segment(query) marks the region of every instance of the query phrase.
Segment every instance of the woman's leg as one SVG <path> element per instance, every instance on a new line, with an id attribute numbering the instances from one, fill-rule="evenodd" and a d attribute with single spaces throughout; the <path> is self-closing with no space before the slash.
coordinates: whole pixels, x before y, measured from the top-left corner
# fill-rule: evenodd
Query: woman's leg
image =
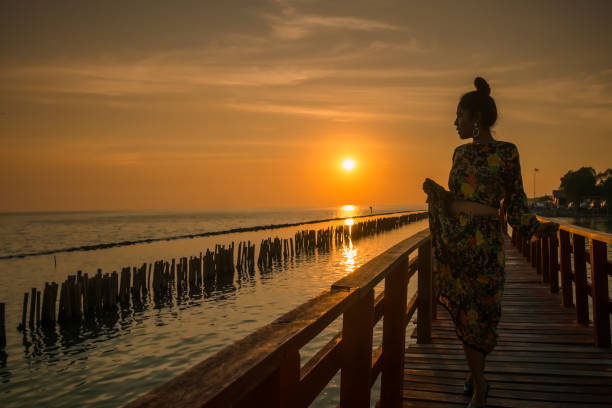
<path id="1" fill-rule="evenodd" d="M 468 346 L 463 343 L 463 347 L 467 362 L 471 372 L 471 376 L 474 388 L 474 393 L 471 402 L 476 405 L 482 405 L 485 403 L 486 391 L 486 381 L 484 377 L 485 359 L 485 355 L 481 352 Z"/>

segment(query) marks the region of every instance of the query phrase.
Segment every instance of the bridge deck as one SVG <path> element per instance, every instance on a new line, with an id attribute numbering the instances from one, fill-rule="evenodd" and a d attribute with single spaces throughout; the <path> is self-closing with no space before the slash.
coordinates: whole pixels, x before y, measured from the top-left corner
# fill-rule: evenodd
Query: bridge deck
<path id="1" fill-rule="evenodd" d="M 523 407 L 528 408 L 571 407 L 612 407 L 612 351 L 608 349 L 598 349 L 593 346 L 593 329 L 576 324 L 575 309 L 561 307 L 560 295 L 550 293 L 548 287 L 540 282 L 540 277 L 508 240 L 506 246 L 506 287 L 503 300 L 498 346 L 487 358 L 486 376 L 491 385 L 487 407 Z M 407 348 L 404 381 L 404 407 L 466 407 L 470 398 L 462 394 L 463 386 L 468 370 L 459 340 L 455 336 L 453 324 L 444 308 L 438 306 L 438 319 L 433 322 L 432 344 L 412 345 Z"/>

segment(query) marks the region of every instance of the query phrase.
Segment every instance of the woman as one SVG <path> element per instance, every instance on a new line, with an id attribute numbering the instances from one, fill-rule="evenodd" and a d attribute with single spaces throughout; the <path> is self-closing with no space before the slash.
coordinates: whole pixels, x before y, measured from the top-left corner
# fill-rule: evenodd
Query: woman
<path id="1" fill-rule="evenodd" d="M 483 78 L 477 77 L 474 82 L 476 89 L 463 95 L 458 104 L 455 125 L 461 139 L 473 139 L 471 143 L 464 144 L 456 148 L 449 178 L 449 192 L 428 178 L 422 186 L 428 195 L 430 225 L 435 255 L 434 290 L 439 300 L 448 310 L 455 324 L 457 336 L 461 339 L 470 371 L 464 387 L 465 395 L 473 395 L 469 407 L 484 407 L 489 386 L 484 376 L 485 356 L 495 348 L 497 337 L 496 329 L 501 315 L 501 302 L 504 283 L 504 242 L 501 230 L 500 214 L 505 211 L 509 224 L 527 237 L 535 234 L 553 234 L 558 226 L 554 223 L 539 223 L 534 214 L 529 212 L 522 183 L 518 150 L 514 144 L 493 139 L 490 130 L 497 120 L 497 106 L 490 94 L 490 87 Z"/>

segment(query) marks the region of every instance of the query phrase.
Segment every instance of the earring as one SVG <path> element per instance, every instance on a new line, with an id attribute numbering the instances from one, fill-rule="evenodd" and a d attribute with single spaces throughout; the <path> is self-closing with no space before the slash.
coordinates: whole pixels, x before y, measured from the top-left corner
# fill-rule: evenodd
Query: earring
<path id="1" fill-rule="evenodd" d="M 473 136 L 474 138 L 478 138 L 479 134 L 479 129 L 478 127 L 474 127 L 473 132 Z"/>

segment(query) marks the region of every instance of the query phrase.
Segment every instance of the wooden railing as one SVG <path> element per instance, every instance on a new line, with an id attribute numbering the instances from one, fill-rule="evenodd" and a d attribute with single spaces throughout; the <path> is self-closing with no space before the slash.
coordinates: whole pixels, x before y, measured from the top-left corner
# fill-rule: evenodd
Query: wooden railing
<path id="1" fill-rule="evenodd" d="M 371 386 L 381 374 L 380 405 L 384 407 L 401 407 L 406 329 L 408 323 L 418 308 L 417 341 L 423 343 L 431 342 L 431 322 L 436 307 L 432 300 L 431 243 L 429 230 L 425 229 L 401 242 L 332 285 L 330 289 L 219 352 L 145 395 L 129 403 L 127 407 L 249 407 L 253 406 L 278 407 L 307 407 L 321 392 L 340 369 L 340 405 L 347 407 L 370 407 Z M 300 349 L 342 315 L 342 330 L 301 367 Z M 383 318 L 382 344 L 372 354 L 373 328 Z M 418 271 L 418 290 L 411 300 L 407 299 L 408 280 Z M 374 287 L 384 279 L 384 291 L 375 298 Z M 416 250 L 419 256 L 409 257 Z"/>
<path id="2" fill-rule="evenodd" d="M 575 307 L 578 323 L 586 325 L 590 324 L 590 318 L 588 297 L 591 296 L 594 343 L 596 347 L 611 347 L 610 320 L 610 313 L 612 313 L 612 304 L 609 298 L 609 288 L 608 277 L 612 275 L 612 264 L 607 258 L 607 245 L 612 243 L 612 234 L 605 233 L 569 224 L 560 224 L 558 236 L 554 238 L 536 238 L 528 241 L 520 234 L 513 230 L 512 237 L 513 242 L 536 269 L 541 276 L 542 282 L 550 284 L 550 292 L 559 292 L 561 282 L 561 295 L 562 305 L 566 307 Z M 587 275 L 587 264 L 590 264 L 590 283 Z M 553 221 L 555 220 L 538 217 L 542 221 Z M 588 249 L 584 246 L 588 239 Z"/>

